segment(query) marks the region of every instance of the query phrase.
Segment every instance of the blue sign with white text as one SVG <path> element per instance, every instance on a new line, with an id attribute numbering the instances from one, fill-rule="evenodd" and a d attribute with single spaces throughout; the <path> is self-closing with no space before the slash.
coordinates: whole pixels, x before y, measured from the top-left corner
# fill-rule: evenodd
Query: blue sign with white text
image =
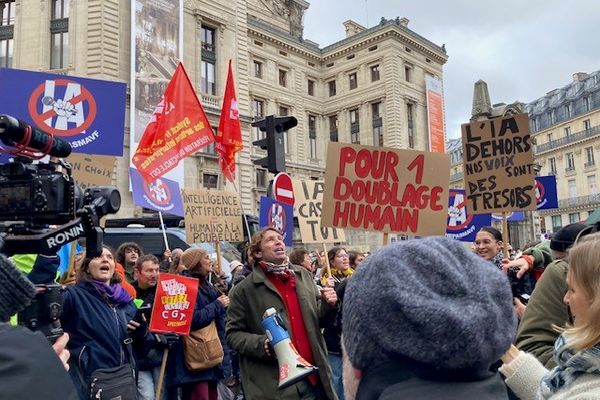
<path id="1" fill-rule="evenodd" d="M 184 217 L 184 212 L 180 188 L 177 182 L 162 177 L 149 184 L 146 184 L 137 170 L 130 167 L 130 172 L 131 182 L 134 204 L 146 208 L 177 216 Z"/>
<path id="2" fill-rule="evenodd" d="M 482 227 L 491 225 L 491 214 L 468 214 L 466 197 L 464 189 L 449 189 L 449 203 L 446 236 L 461 241 L 466 241 L 470 242 L 474 241 L 477 233 Z"/>
<path id="3" fill-rule="evenodd" d="M 282 203 L 270 198 L 262 196 L 260 203 L 260 215 L 259 222 L 261 228 L 272 227 L 279 231 L 282 235 L 285 246 L 292 247 L 293 225 L 293 206 Z"/>
<path id="4" fill-rule="evenodd" d="M 7 114 L 33 125 L 45 132 L 52 134 L 70 143 L 74 152 L 78 153 L 123 156 L 123 146 L 125 119 L 126 84 L 124 83 L 6 68 L 0 68 L 0 94 L 0 114 Z"/>
<path id="5" fill-rule="evenodd" d="M 558 208 L 557 189 L 556 182 L 556 178 L 553 174 L 549 176 L 542 176 L 536 177 L 536 190 L 537 210 L 552 209 Z"/>

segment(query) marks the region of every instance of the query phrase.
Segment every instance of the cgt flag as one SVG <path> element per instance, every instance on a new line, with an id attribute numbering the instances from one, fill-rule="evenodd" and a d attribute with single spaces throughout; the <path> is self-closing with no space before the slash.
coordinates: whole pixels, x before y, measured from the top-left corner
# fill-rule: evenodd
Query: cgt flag
<path id="1" fill-rule="evenodd" d="M 216 150 L 220 158 L 220 163 L 223 174 L 229 181 L 233 181 L 235 177 L 235 154 L 243 148 L 238 106 L 235 90 L 234 80 L 232 71 L 231 60 L 229 60 L 229 64 L 227 80 L 220 119 L 216 137 Z"/>
<path id="2" fill-rule="evenodd" d="M 152 116 L 143 134 L 137 149 L 132 159 L 133 163 L 146 182 L 152 182 L 176 166 L 180 160 L 206 146 L 214 141 L 214 135 L 210 124 L 204 112 L 182 63 L 180 63 L 175 72 Z"/>

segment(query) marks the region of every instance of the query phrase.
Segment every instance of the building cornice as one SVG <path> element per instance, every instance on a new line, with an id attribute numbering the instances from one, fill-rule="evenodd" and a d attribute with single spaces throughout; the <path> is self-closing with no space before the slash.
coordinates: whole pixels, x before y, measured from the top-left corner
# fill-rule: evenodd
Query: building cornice
<path id="1" fill-rule="evenodd" d="M 335 43 L 322 49 L 312 44 L 271 26 L 252 16 L 248 15 L 248 33 L 283 48 L 322 63 L 356 51 L 387 39 L 393 39 L 411 47 L 442 65 L 447 61 L 448 57 L 443 48 L 438 46 L 407 28 L 392 21 L 386 22 Z"/>

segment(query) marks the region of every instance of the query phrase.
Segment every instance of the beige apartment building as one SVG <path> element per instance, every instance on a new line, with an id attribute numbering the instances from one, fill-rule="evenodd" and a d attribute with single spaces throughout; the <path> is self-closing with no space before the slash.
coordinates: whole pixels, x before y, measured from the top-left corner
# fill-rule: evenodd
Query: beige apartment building
<path id="1" fill-rule="evenodd" d="M 368 29 L 353 21 L 344 22 L 346 39 L 323 47 L 303 36 L 303 16 L 310 4 L 303 0 L 266 0 L 220 1 L 184 0 L 183 5 L 183 61 L 212 125 L 217 128 L 226 78 L 228 60 L 232 59 L 245 148 L 238 155 L 235 187 L 222 179 L 213 145 L 185 160 L 185 188 L 204 187 L 239 191 L 246 213 L 257 215 L 260 196 L 265 195 L 270 175 L 265 171 L 251 162 L 266 155 L 251 143 L 260 138 L 260 132 L 250 126 L 253 120 L 269 115 L 295 115 L 299 124 L 286 134 L 287 172 L 297 179 L 319 179 L 323 177 L 327 142 L 334 141 L 399 148 L 424 150 L 428 149 L 428 138 L 425 81 L 427 75 L 443 79 L 443 66 L 448 57 L 445 50 L 410 29 L 406 18 L 381 19 L 380 23 Z M 3 8 L 0 30 L 0 66 L 119 81 L 129 83 L 131 74 L 132 5 L 130 1 L 108 0 L 18 0 L 0 2 Z M 142 210 L 134 206 L 128 189 L 129 143 L 129 117 L 126 117 L 124 155 L 118 159 L 115 174 L 116 183 L 122 194 L 123 204 L 118 216 L 129 217 L 142 214 Z M 349 241 L 364 244 L 364 235 Z"/>
<path id="2" fill-rule="evenodd" d="M 534 149 L 536 162 L 541 166 L 540 175 L 556 175 L 559 208 L 555 210 L 544 210 L 539 212 L 543 232 L 555 232 L 564 225 L 585 220 L 592 212 L 600 207 L 600 198 L 597 181 L 600 177 L 600 166 L 596 159 L 600 162 L 600 70 L 592 73 L 575 73 L 571 83 L 561 88 L 553 90 L 527 105 L 530 121 L 530 127 L 536 142 Z"/>
<path id="3" fill-rule="evenodd" d="M 511 238 L 515 237 L 519 245 L 540 234 L 551 234 L 567 224 L 586 220 L 593 211 L 600 208 L 600 197 L 597 180 L 600 179 L 600 168 L 596 161 L 600 156 L 600 70 L 592 73 L 574 73 L 572 82 L 561 88 L 555 89 L 526 105 L 524 110 L 529 113 L 530 127 L 535 143 L 534 150 L 535 161 L 540 167 L 539 176 L 552 175 L 556 176 L 559 209 L 543 210 L 532 214 L 526 213 L 528 220 L 524 222 L 511 224 Z M 451 159 L 450 188 L 464 188 L 463 176 L 462 145 L 460 139 L 448 140 L 446 147 Z"/>

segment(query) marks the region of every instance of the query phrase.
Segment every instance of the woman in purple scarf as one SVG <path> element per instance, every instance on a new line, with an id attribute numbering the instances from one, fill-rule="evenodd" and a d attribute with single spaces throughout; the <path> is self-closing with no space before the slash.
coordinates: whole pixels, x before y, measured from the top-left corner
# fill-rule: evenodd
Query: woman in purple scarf
<path id="1" fill-rule="evenodd" d="M 63 328 L 70 336 L 68 347 L 71 354 L 69 373 L 79 392 L 81 398 L 89 398 L 90 375 L 97 369 L 112 368 L 133 362 L 123 341 L 130 336 L 134 340 L 134 348 L 142 348 L 148 338 L 147 325 L 132 321 L 137 311 L 132 299 L 119 283 L 120 278 L 115 273 L 115 262 L 113 252 L 105 246 L 101 256 L 93 258 L 86 257 L 81 266 L 76 284 L 67 288 L 64 294 L 63 314 L 61 320 Z"/>

